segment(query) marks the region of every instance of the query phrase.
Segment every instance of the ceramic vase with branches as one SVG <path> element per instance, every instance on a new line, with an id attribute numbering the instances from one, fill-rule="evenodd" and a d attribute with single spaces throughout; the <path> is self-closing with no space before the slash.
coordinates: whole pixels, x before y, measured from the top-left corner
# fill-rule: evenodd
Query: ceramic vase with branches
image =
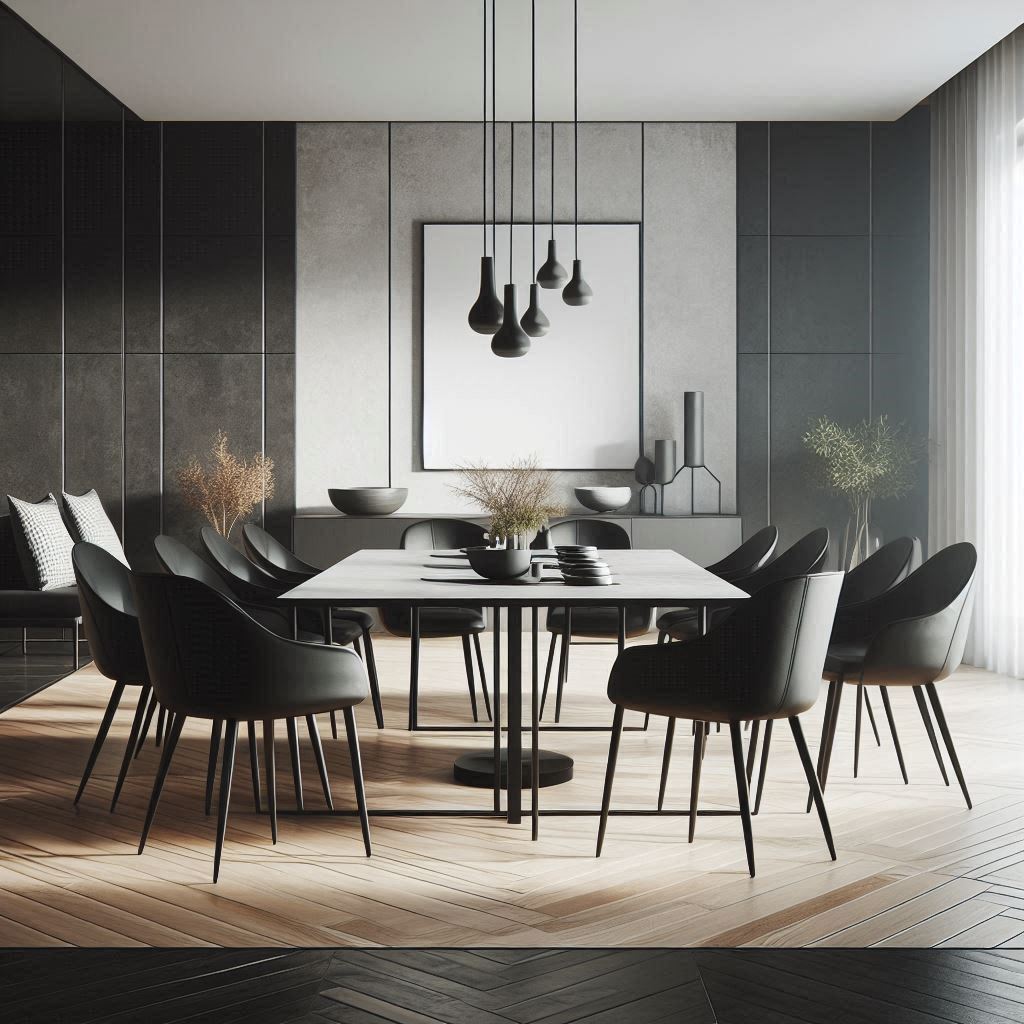
<path id="1" fill-rule="evenodd" d="M 841 567 L 849 570 L 873 553 L 880 540 L 872 521 L 873 504 L 876 500 L 904 498 L 913 488 L 916 481 L 914 467 L 919 460 L 923 449 L 922 443 L 911 435 L 905 424 L 891 422 L 884 415 L 853 425 L 843 425 L 824 416 L 813 422 L 802 440 L 812 457 L 816 482 L 825 489 L 843 498 L 850 506 L 840 558 Z"/>

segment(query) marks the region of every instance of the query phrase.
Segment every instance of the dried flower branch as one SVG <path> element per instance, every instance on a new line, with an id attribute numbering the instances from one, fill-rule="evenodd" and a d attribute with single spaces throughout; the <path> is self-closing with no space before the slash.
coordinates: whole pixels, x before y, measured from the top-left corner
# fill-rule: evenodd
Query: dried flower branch
<path id="1" fill-rule="evenodd" d="M 493 469 L 480 465 L 467 465 L 459 468 L 459 483 L 450 487 L 454 492 L 484 509 L 490 517 L 490 534 L 492 538 L 504 538 L 508 543 L 513 538 L 525 537 L 544 528 L 552 517 L 564 514 L 566 508 L 554 498 L 556 475 L 540 467 L 536 455 L 517 460 L 509 469 Z"/>
<path id="2" fill-rule="evenodd" d="M 201 513 L 222 536 L 228 538 L 239 519 L 245 519 L 258 504 L 272 497 L 274 492 L 273 460 L 262 453 L 256 453 L 249 462 L 240 459 L 229 451 L 227 434 L 219 430 L 211 449 L 210 456 L 211 468 L 206 469 L 194 455 L 176 473 L 186 506 Z"/>

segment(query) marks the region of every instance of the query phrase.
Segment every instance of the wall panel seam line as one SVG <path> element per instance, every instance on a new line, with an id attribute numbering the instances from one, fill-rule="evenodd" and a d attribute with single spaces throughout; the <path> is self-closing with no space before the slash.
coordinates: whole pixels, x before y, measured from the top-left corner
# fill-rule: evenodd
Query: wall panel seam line
<path id="1" fill-rule="evenodd" d="M 392 361 L 393 357 L 393 330 L 392 313 L 393 291 L 392 268 L 392 186 L 392 121 L 387 123 L 387 260 L 388 270 L 388 424 L 387 434 L 388 444 L 387 462 L 388 478 L 388 487 L 392 486 L 393 467 L 392 463 L 393 375 Z"/>
<path id="2" fill-rule="evenodd" d="M 645 122 L 640 122 L 641 139 L 640 156 L 640 186 L 641 192 L 639 254 L 639 354 L 639 453 L 638 457 L 643 457 L 645 448 L 644 383 L 644 333 L 645 315 L 644 296 L 645 214 L 646 210 L 645 177 L 646 172 L 645 131 Z"/>
<path id="3" fill-rule="evenodd" d="M 158 133 L 158 180 L 159 238 L 159 410 L 158 459 L 159 476 L 158 489 L 159 531 L 163 534 L 165 527 L 164 492 L 165 391 L 165 326 L 164 293 L 164 157 L 165 138 L 164 122 L 160 122 Z"/>
<path id="4" fill-rule="evenodd" d="M 260 405 L 261 427 L 261 454 L 266 458 L 267 422 L 267 407 L 266 403 L 267 387 L 266 309 L 266 122 L 261 120 L 261 228 L 260 232 L 261 250 L 261 310 L 260 331 L 261 353 L 261 398 Z M 264 485 L 261 501 L 261 527 L 266 528 L 266 489 Z"/>
<path id="5" fill-rule="evenodd" d="M 873 416 L 873 359 L 874 355 L 873 336 L 873 232 L 874 228 L 873 213 L 873 131 L 874 123 L 869 121 L 868 126 L 868 278 L 867 282 L 868 294 L 868 405 L 868 415 L 869 421 Z"/>
<path id="6" fill-rule="evenodd" d="M 66 292 L 65 239 L 66 198 L 65 109 L 65 63 L 61 60 L 60 89 L 60 171 L 59 178 L 60 186 L 60 272 L 61 276 L 60 293 L 60 386 L 61 390 L 60 411 L 61 437 L 60 444 L 60 472 L 62 493 L 66 488 Z"/>
<path id="7" fill-rule="evenodd" d="M 766 462 L 766 524 L 772 524 L 772 364 L 772 240 L 772 138 L 773 122 L 769 121 L 767 130 L 766 175 L 767 194 L 766 219 L 768 253 L 766 275 L 767 280 L 766 367 L 766 405 L 767 409 L 766 426 L 767 455 Z"/>
<path id="8" fill-rule="evenodd" d="M 126 333 L 125 277 L 126 271 L 126 190 L 126 140 L 125 111 L 122 104 L 121 109 L 121 280 L 120 298 L 121 328 L 121 521 L 121 542 L 123 547 L 125 543 L 127 530 L 127 461 L 126 442 L 127 438 Z"/>

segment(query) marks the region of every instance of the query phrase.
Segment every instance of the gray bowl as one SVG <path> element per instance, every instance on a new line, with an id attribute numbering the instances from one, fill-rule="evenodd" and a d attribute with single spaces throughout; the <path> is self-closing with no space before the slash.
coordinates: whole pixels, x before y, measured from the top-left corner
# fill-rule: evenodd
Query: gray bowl
<path id="1" fill-rule="evenodd" d="M 581 505 L 596 512 L 607 512 L 623 508 L 628 504 L 632 496 L 632 489 L 628 486 L 592 486 L 590 487 L 576 487 L 574 493 Z"/>
<path id="2" fill-rule="evenodd" d="M 472 546 L 465 549 L 471 568 L 479 575 L 490 580 L 506 580 L 520 577 L 529 572 L 532 560 L 532 552 L 528 549 L 502 548 L 492 548 L 484 546 Z"/>
<path id="3" fill-rule="evenodd" d="M 338 510 L 348 515 L 359 516 L 369 516 L 386 515 L 396 512 L 406 501 L 408 494 L 408 488 L 388 487 L 356 487 L 352 488 L 329 488 L 329 496 L 332 503 Z"/>

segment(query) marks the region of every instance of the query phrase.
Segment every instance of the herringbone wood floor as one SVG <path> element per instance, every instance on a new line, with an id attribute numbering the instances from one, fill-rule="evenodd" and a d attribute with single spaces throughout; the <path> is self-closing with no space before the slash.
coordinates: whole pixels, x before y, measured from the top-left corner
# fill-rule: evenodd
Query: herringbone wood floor
<path id="1" fill-rule="evenodd" d="M 514 947 L 732 945 L 1020 946 L 1024 932 L 1024 728 L 1024 687 L 1018 682 L 968 669 L 940 688 L 976 805 L 967 812 L 957 789 L 943 787 L 910 693 L 893 693 L 912 785 L 904 788 L 881 716 L 882 748 L 866 734 L 859 780 L 851 779 L 853 701 L 847 701 L 827 796 L 840 859 L 829 862 L 816 819 L 803 813 L 806 791 L 787 731 L 777 730 L 762 811 L 753 823 L 759 875 L 748 878 L 737 818 L 700 818 L 695 845 L 685 842 L 687 818 L 613 818 L 602 859 L 594 859 L 595 818 L 543 818 L 539 843 L 531 843 L 529 829 L 486 819 L 373 819 L 373 859 L 364 858 L 353 818 L 282 817 L 280 843 L 271 847 L 267 817 L 254 815 L 245 743 L 242 739 L 220 883 L 211 883 L 214 820 L 201 814 L 209 727 L 190 723 L 182 739 L 149 846 L 141 858 L 134 853 L 158 753 L 150 744 L 133 767 L 116 815 L 106 811 L 132 709 L 121 712 L 79 810 L 70 802 L 111 686 L 89 666 L 0 716 L 0 945 L 126 945 Z M 390 726 L 377 733 L 367 707 L 359 712 L 370 806 L 489 807 L 491 793 L 460 788 L 450 782 L 452 757 L 489 739 L 464 733 L 406 734 L 407 649 L 405 642 L 382 637 L 376 644 Z M 425 642 L 421 721 L 466 721 L 468 709 L 460 646 L 444 641 Z M 546 806 L 596 807 L 607 753 L 607 733 L 548 733 L 541 742 L 574 755 L 578 770 L 571 784 L 541 792 Z M 654 806 L 665 724 L 655 721 L 649 731 L 624 734 L 614 801 L 619 808 Z M 563 721 L 605 725 L 611 716 L 603 691 L 614 647 L 575 647 Z M 712 735 L 704 768 L 702 807 L 735 806 L 732 764 L 726 737 Z M 346 747 L 331 740 L 323 725 L 336 806 L 352 804 Z M 682 809 L 688 800 L 689 736 L 680 728 L 668 803 Z M 282 810 L 292 803 L 283 735 L 278 755 L 278 793 Z M 305 760 L 307 809 L 324 806 L 307 749 Z M 805 718 L 815 748 L 822 704 Z"/>

